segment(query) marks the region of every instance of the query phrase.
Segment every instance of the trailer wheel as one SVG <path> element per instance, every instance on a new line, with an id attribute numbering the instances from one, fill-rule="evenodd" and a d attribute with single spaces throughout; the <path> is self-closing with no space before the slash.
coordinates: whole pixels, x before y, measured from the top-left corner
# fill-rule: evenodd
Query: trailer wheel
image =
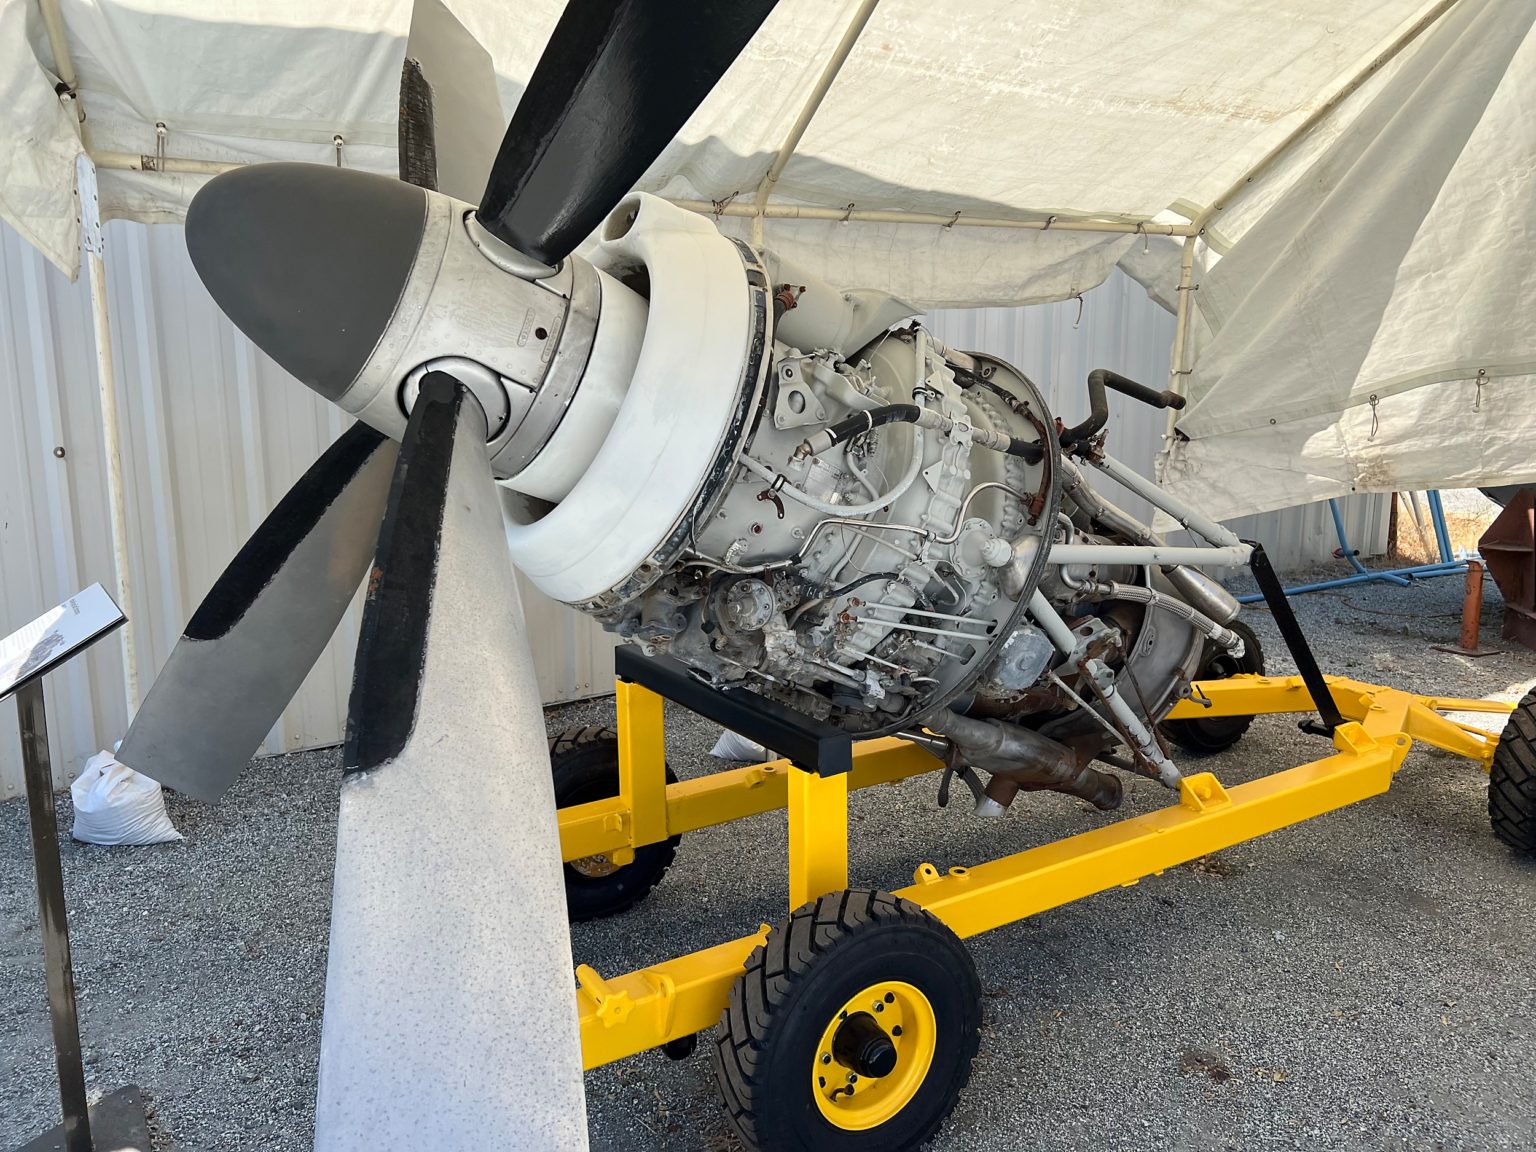
<path id="1" fill-rule="evenodd" d="M 617 865 L 605 853 L 565 862 L 564 875 L 569 920 L 579 922 L 614 915 L 640 903 L 662 878 L 672 862 L 681 837 L 673 837 L 665 841 L 637 848 L 632 863 Z M 618 739 L 616 731 L 610 727 L 588 726 L 569 729 L 550 740 L 549 753 L 557 808 L 564 808 L 619 795 Z M 666 768 L 667 783 L 676 783 L 676 776 Z"/>
<path id="2" fill-rule="evenodd" d="M 1162 733 L 1187 752 L 1197 755 L 1211 755 L 1235 745 L 1247 731 L 1255 717 L 1250 715 L 1191 719 L 1165 720 L 1160 727 Z M 1209 680 L 1223 679 L 1238 674 L 1264 674 L 1263 652 L 1258 638 L 1249 625 L 1238 619 L 1226 625 L 1243 639 L 1244 654 L 1234 659 L 1228 652 L 1211 641 L 1206 642 L 1196 679 Z"/>
<path id="3" fill-rule="evenodd" d="M 1495 836 L 1522 854 L 1536 855 L 1536 690 L 1525 696 L 1514 710 L 1501 734 L 1490 772 L 1488 798 L 1490 820 Z"/>
<path id="4" fill-rule="evenodd" d="M 979 1043 L 980 987 L 972 960 L 958 937 L 935 917 L 910 902 L 877 890 L 836 891 L 803 906 L 770 932 L 765 944 L 755 949 L 733 987 L 712 1055 L 716 1078 L 734 1128 L 749 1148 L 762 1152 L 896 1152 L 918 1148 L 936 1132 L 968 1080 Z"/>

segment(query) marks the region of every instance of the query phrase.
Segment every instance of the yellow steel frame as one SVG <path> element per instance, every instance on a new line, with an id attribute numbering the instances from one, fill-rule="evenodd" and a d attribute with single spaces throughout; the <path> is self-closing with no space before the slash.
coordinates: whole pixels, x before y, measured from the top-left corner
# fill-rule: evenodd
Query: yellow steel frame
<path id="1" fill-rule="evenodd" d="M 912 884 L 896 892 L 939 917 L 961 937 L 967 937 L 1114 887 L 1127 885 L 1184 862 L 1386 791 L 1415 739 L 1490 767 L 1498 738 L 1447 718 L 1441 712 L 1508 712 L 1512 705 L 1490 701 L 1426 696 L 1332 676 L 1327 681 L 1346 722 L 1333 733 L 1335 754 L 1228 789 L 1209 772 L 1185 777 L 1175 805 L 972 867 L 917 866 Z M 632 860 L 635 849 L 679 834 L 773 810 L 788 809 L 790 907 L 847 885 L 849 792 L 934 771 L 944 765 L 929 752 L 905 740 L 887 737 L 858 744 L 848 776 L 822 778 L 779 760 L 669 785 L 665 781 L 662 699 L 643 687 L 618 683 L 619 796 L 564 809 L 559 817 L 564 860 L 605 853 L 618 864 Z M 767 935 L 766 924 L 752 935 L 606 980 L 586 964 L 577 968 L 577 994 L 585 1067 L 596 1067 L 708 1028 L 717 1021 L 747 956 Z M 1174 708 L 1172 719 L 1313 711 L 1312 700 L 1300 678 L 1240 677 L 1197 684 L 1191 697 Z"/>

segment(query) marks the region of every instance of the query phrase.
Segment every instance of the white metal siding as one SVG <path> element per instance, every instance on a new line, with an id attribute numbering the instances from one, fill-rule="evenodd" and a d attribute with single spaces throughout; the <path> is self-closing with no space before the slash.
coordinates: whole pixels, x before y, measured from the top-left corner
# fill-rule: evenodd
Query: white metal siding
<path id="1" fill-rule="evenodd" d="M 272 506 L 349 422 L 345 415 L 290 378 L 228 323 L 206 294 L 189 263 L 180 227 L 111 223 L 106 230 L 109 298 L 118 380 L 140 687 L 146 690 L 197 602 Z M 0 636 L 95 580 L 114 587 L 89 296 L 84 280 L 71 285 L 8 228 L 0 227 Z M 48 679 L 49 715 L 56 776 L 61 783 L 76 776 L 86 757 L 123 735 L 126 719 L 118 641 L 114 636 Z M 542 694 L 550 703 L 608 691 L 612 681 L 612 640 L 592 621 L 527 589 L 524 599 Z M 343 731 L 359 611 L 356 603 L 265 746 L 277 751 L 337 742 Z M 22 788 L 13 707 L 0 707 L 0 797 Z"/>
<path id="2" fill-rule="evenodd" d="M 344 415 L 287 376 L 231 326 L 214 306 L 189 265 L 180 227 L 112 223 L 106 229 L 110 309 L 118 369 L 139 670 L 146 689 L 197 602 L 268 510 L 345 426 Z M 113 585 L 89 299 L 85 283 L 70 284 L 10 230 L 0 226 L 0 635 L 15 628 L 93 580 Z M 938 313 L 930 318 L 943 339 L 957 347 L 989 351 L 1019 366 L 1040 384 L 1054 410 L 1070 423 L 1086 413 L 1083 383 L 1090 368 L 1106 366 L 1153 384 L 1165 379 L 1173 321 L 1118 272 L 1109 283 L 1076 301 L 1042 308 Z M 72 778 L 89 755 L 122 735 L 126 717 L 116 638 L 49 678 L 52 748 L 59 782 Z M 565 700 L 609 690 L 613 640 L 590 621 L 528 589 L 524 594 L 531 639 L 545 701 Z M 335 742 L 343 730 L 358 617 L 356 604 L 266 745 L 275 751 Z M 1291 567 L 1325 557 L 1333 546 L 1326 508 L 1320 505 L 1256 518 L 1240 526 L 1270 547 L 1278 565 Z M 1111 446 L 1129 462 L 1148 474 L 1162 431 L 1161 413 L 1112 399 Z M 1355 545 L 1372 553 L 1385 544 L 1386 500 L 1364 498 L 1346 502 Z M 15 794 L 22 786 L 12 707 L 0 708 L 0 796 Z"/>

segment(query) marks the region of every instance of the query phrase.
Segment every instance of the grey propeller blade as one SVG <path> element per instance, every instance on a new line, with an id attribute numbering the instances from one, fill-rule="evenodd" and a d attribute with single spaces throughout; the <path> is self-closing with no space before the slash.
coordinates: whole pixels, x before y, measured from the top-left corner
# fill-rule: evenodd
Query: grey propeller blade
<path id="1" fill-rule="evenodd" d="M 315 1142 L 324 1152 L 375 1152 L 379 1149 L 585 1149 L 583 1085 L 555 805 L 538 692 L 505 540 L 498 493 L 485 452 L 485 415 L 461 385 L 439 372 L 425 378 L 401 447 L 367 602 L 351 700 L 341 797 Z"/>
<path id="2" fill-rule="evenodd" d="M 402 71 L 400 117 L 400 179 L 474 204 L 484 189 L 501 140 L 504 121 L 492 56 L 439 0 L 415 0 Z"/>
<path id="3" fill-rule="evenodd" d="M 397 450 L 396 444 L 360 423 L 343 434 L 296 483 L 239 552 L 199 606 L 139 710 L 117 754 L 120 760 L 182 793 L 210 802 L 223 795 L 252 757 L 302 683 L 337 627 L 372 558 Z"/>

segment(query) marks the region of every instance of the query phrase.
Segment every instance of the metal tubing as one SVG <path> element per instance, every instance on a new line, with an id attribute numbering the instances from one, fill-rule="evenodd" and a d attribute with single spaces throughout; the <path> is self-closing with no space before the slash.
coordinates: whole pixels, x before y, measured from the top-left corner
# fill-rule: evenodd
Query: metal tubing
<path id="1" fill-rule="evenodd" d="M 878 0 L 862 0 L 803 105 L 795 121 L 759 185 L 754 198 L 754 217 L 752 227 L 752 242 L 759 248 L 763 242 L 763 214 L 770 194 L 878 4 Z"/>
<path id="2" fill-rule="evenodd" d="M 109 151 L 92 150 L 89 154 L 91 161 L 99 168 L 120 170 L 215 176 L 247 165 L 241 163 L 211 161 L 177 157 L 165 157 Z"/>
<path id="3" fill-rule="evenodd" d="M 1415 579 L 1424 579 L 1457 574 L 1464 570 L 1464 564 L 1460 561 L 1449 564 L 1440 563 L 1400 568 L 1335 579 L 1282 589 L 1286 597 L 1318 591 L 1376 582 L 1387 576 L 1406 576 L 1411 581 Z M 1239 604 L 1257 603 L 1265 599 L 1262 593 L 1253 593 L 1237 597 Z"/>
<path id="4" fill-rule="evenodd" d="M 1442 563 L 1453 563 L 1455 559 L 1439 490 L 1427 490 L 1426 495 L 1431 513 L 1431 521 L 1434 529 Z"/>
<path id="5" fill-rule="evenodd" d="M 48 994 L 63 1117 L 64 1144 L 68 1152 L 92 1152 L 92 1143 L 67 924 L 43 687 L 40 676 L 24 685 L 15 693 L 25 777 Z"/>
<path id="6" fill-rule="evenodd" d="M 1048 563 L 1063 565 L 1073 564 L 1192 565 L 1214 565 L 1226 567 L 1244 567 L 1249 561 L 1249 545 L 1240 543 L 1219 548 L 1195 546 L 1160 546 L 1096 544 L 1058 544 L 1051 546 L 1046 558 Z"/>
<path id="7" fill-rule="evenodd" d="M 94 166 L 83 157 L 77 166 L 83 244 L 86 254 L 92 313 L 109 525 L 113 554 L 114 589 L 118 605 L 127 619 L 120 635 L 126 718 L 131 722 L 141 701 L 136 659 L 135 605 L 131 569 L 117 386 L 111 334 L 104 255 L 104 241 Z"/>
<path id="8" fill-rule="evenodd" d="M 1357 553 L 1352 547 L 1348 538 L 1338 500 L 1334 497 L 1327 500 L 1340 548 L 1340 554 L 1358 574 L 1376 576 L 1405 587 L 1411 582 L 1389 570 L 1375 575 L 1359 561 Z"/>
<path id="9" fill-rule="evenodd" d="M 1127 218 L 1127 213 L 1085 214 L 1081 216 L 1048 215 L 1033 219 L 1019 219 L 916 212 L 899 210 L 830 208 L 782 203 L 766 205 L 760 216 L 754 205 L 736 202 L 720 205 L 710 201 L 680 198 L 670 201 L 677 206 L 703 215 L 745 218 L 910 224 L 922 226 L 988 228 L 1008 230 L 1083 232 L 1128 235 L 1140 234 L 1182 236 L 1189 234 L 1189 225 L 1165 224 Z"/>
<path id="10" fill-rule="evenodd" d="M 1127 488 L 1175 518 L 1183 526 L 1218 547 L 1233 547 L 1240 543 L 1237 535 L 1111 456 L 1105 454 L 1093 458 L 1091 462 Z"/>
<path id="11" fill-rule="evenodd" d="M 1029 606 L 1029 613 L 1047 634 L 1054 644 L 1063 655 L 1069 655 L 1076 649 L 1076 641 L 1070 628 L 1041 591 L 1037 589 L 1031 595 Z"/>

